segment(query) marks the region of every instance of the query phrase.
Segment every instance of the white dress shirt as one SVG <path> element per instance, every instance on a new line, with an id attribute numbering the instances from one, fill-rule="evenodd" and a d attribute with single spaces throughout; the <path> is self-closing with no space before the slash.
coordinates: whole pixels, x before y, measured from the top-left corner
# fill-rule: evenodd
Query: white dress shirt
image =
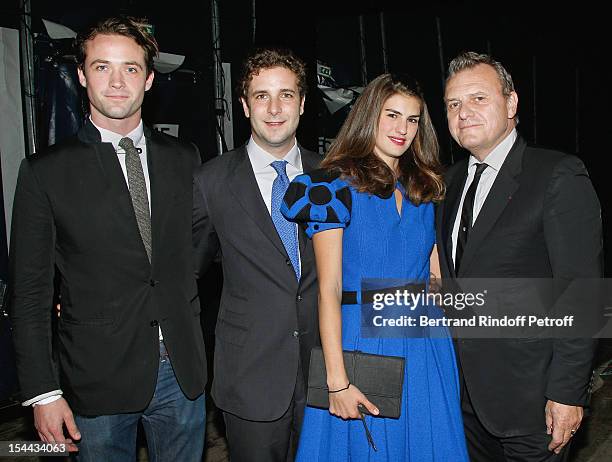
<path id="1" fill-rule="evenodd" d="M 286 172 L 290 181 L 303 172 L 300 152 L 296 142 L 286 155 L 281 159 L 275 157 L 261 148 L 251 137 L 247 145 L 247 153 L 253 169 L 258 186 L 269 213 L 271 213 L 271 200 L 273 183 L 277 176 L 276 170 L 271 165 L 273 161 L 283 160 L 287 161 Z"/>
<path id="2" fill-rule="evenodd" d="M 117 153 L 118 158 L 126 183 L 128 182 L 125 151 L 119 145 L 120 140 L 125 137 L 132 139 L 134 146 L 140 150 L 139 154 L 144 174 L 150 213 L 151 211 L 151 200 L 150 183 L 147 158 L 146 140 L 144 135 L 142 119 L 138 126 L 125 136 L 98 126 L 91 121 L 93 125 L 97 128 L 101 135 L 101 139 L 103 143 L 111 143 Z"/>
<path id="3" fill-rule="evenodd" d="M 273 161 L 283 160 L 287 161 L 286 170 L 287 175 L 290 181 L 303 172 L 300 150 L 299 149 L 296 142 L 286 155 L 280 159 L 267 152 L 258 145 L 251 136 L 246 148 L 248 156 L 261 194 L 269 213 L 271 214 L 271 204 L 273 183 L 277 176 L 277 172 L 271 165 Z M 301 257 L 298 250 L 299 265 L 301 265 Z M 294 224 L 295 230 L 297 236 L 297 224 Z"/>
<path id="4" fill-rule="evenodd" d="M 128 181 L 125 157 L 125 151 L 119 146 L 119 142 L 122 138 L 127 137 L 131 138 L 135 147 L 140 149 L 139 153 L 144 175 L 149 205 L 149 211 L 151 211 L 151 200 L 150 183 L 147 158 L 146 140 L 144 136 L 143 124 L 142 119 L 137 127 L 125 136 L 98 126 L 90 119 L 91 123 L 97 128 L 100 133 L 102 143 L 111 143 L 117 153 L 118 158 L 127 185 Z M 55 390 L 42 394 L 22 403 L 23 406 L 48 404 L 60 398 L 62 394 L 62 390 Z M 159 329 L 159 337 L 160 341 L 163 339 L 161 327 Z"/>
<path id="5" fill-rule="evenodd" d="M 475 193 L 472 225 L 475 222 L 480 211 L 509 152 L 515 142 L 518 135 L 514 128 L 508 136 L 497 145 L 486 157 L 483 161 L 489 166 L 483 171 Z M 463 190 L 452 232 L 452 250 L 453 264 L 455 261 L 458 235 L 464 199 L 468 189 L 474 178 L 476 169 L 476 164 L 481 162 L 471 154 L 468 164 L 468 175 Z"/>

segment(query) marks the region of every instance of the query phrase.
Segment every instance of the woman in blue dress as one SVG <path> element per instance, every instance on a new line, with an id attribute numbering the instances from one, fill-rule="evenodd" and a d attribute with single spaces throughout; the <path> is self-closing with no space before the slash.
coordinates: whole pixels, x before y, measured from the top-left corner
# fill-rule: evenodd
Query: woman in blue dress
<path id="1" fill-rule="evenodd" d="M 428 282 L 431 273 L 439 277 L 434 225 L 434 203 L 443 198 L 444 186 L 441 176 L 436 135 L 418 84 L 408 77 L 385 74 L 373 80 L 359 97 L 322 164 L 322 170 L 296 177 L 287 192 L 282 210 L 288 219 L 302 223 L 313 240 L 319 281 L 319 316 L 321 339 L 326 366 L 330 403 L 329 409 L 306 408 L 297 457 L 297 461 L 366 461 L 459 462 L 468 460 L 460 410 L 457 370 L 452 342 L 448 335 L 389 336 L 363 335 L 361 328 L 360 292 L 363 279 L 397 279 Z M 406 358 L 401 415 L 399 419 L 376 417 L 378 410 L 357 387 L 349 383 L 341 350 L 354 350 L 383 355 L 402 356 Z M 377 449 L 369 445 L 357 405 L 363 405 L 373 416 L 367 416 L 366 421 Z M 357 300 L 346 300 L 349 293 L 357 294 Z"/>

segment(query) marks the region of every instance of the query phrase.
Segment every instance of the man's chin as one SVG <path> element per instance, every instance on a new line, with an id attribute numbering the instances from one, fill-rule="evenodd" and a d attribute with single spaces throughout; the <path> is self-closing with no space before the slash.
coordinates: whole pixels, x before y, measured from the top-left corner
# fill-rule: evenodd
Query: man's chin
<path id="1" fill-rule="evenodd" d="M 134 113 L 129 111 L 124 108 L 119 109 L 111 110 L 110 110 L 103 114 L 107 117 L 107 118 L 117 120 L 122 120 L 128 118 Z"/>
<path id="2" fill-rule="evenodd" d="M 479 142 L 480 140 L 474 137 L 466 137 L 462 138 L 457 140 L 457 141 L 459 145 L 463 148 L 467 150 L 470 150 L 479 146 L 480 144 Z"/>
<path id="3" fill-rule="evenodd" d="M 271 136 L 265 138 L 264 141 L 266 144 L 272 147 L 279 147 L 284 145 L 289 142 L 292 138 L 291 136 Z"/>

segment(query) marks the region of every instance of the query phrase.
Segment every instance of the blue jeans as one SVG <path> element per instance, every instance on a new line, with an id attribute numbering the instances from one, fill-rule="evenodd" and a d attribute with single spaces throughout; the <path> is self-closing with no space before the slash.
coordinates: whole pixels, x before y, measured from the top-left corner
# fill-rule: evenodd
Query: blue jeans
<path id="1" fill-rule="evenodd" d="M 160 342 L 160 359 L 157 382 L 153 397 L 146 409 L 141 412 L 90 417 L 76 415 L 75 419 L 82 436 L 75 459 L 80 462 L 124 462 L 136 460 L 136 440 L 138 423 L 141 419 L 145 430 L 150 462 L 201 462 L 203 453 L 205 438 L 205 402 L 203 394 L 194 400 L 189 400 L 182 392 L 177 381 L 163 342 Z"/>

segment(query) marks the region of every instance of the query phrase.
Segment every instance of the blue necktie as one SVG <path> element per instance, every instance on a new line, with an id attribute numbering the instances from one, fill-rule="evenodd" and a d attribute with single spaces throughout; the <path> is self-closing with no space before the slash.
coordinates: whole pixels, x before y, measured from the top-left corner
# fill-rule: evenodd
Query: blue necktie
<path id="1" fill-rule="evenodd" d="M 297 229 L 295 224 L 287 221 L 280 211 L 283 198 L 289 186 L 289 179 L 286 173 L 286 166 L 287 162 L 283 160 L 271 162 L 271 165 L 278 174 L 273 183 L 271 202 L 271 217 L 292 264 L 298 281 L 300 277 L 299 258 L 299 253 L 297 237 Z"/>

